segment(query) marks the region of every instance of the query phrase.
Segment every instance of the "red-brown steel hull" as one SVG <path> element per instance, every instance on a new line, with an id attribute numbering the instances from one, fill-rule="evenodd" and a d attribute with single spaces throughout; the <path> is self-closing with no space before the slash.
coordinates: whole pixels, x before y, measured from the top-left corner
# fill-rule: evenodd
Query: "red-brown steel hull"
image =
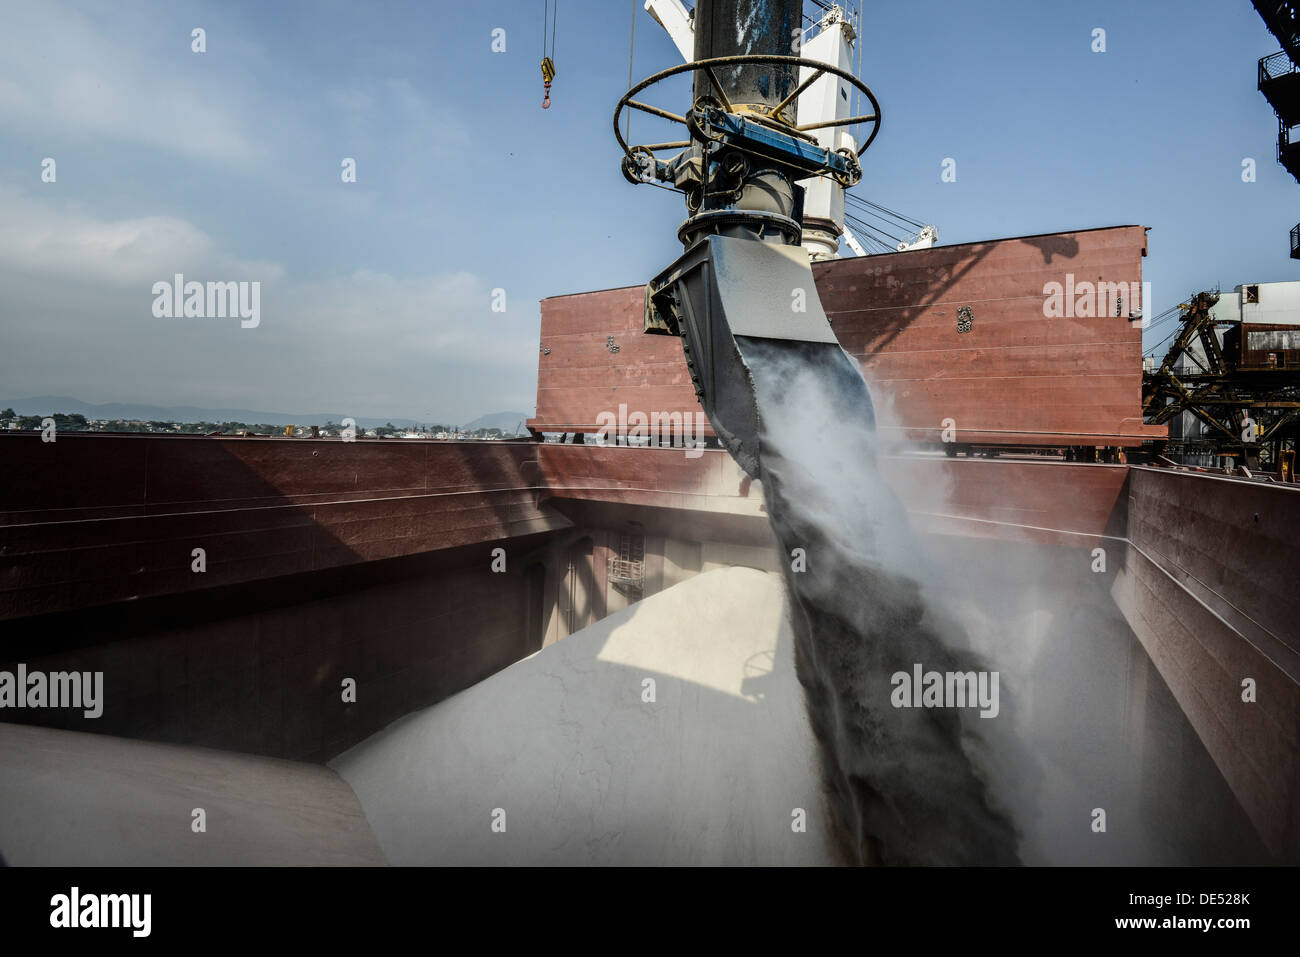
<path id="1" fill-rule="evenodd" d="M 843 348 L 861 363 L 877 402 L 885 407 L 881 428 L 895 436 L 940 442 L 946 419 L 952 419 L 956 443 L 1022 446 L 1132 446 L 1168 435 L 1165 427 L 1144 426 L 1141 415 L 1141 330 L 1138 324 L 1110 315 L 1045 316 L 1045 287 L 1102 280 L 1140 288 L 1146 237 L 1142 226 L 1118 227 L 966 244 L 814 264 L 817 291 Z M 679 339 L 643 334 L 643 287 L 627 287 L 543 300 L 537 416 L 528 423 L 535 431 L 596 431 L 601 413 L 618 414 L 620 404 L 630 411 L 691 414 L 699 410 L 686 370 Z M 970 331 L 958 332 L 958 309 L 970 309 Z"/>

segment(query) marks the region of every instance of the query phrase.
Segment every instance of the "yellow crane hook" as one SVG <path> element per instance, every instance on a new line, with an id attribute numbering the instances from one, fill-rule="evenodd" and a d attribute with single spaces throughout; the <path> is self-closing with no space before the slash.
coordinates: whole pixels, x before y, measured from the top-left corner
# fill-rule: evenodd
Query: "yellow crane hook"
<path id="1" fill-rule="evenodd" d="M 550 57 L 544 57 L 541 63 L 541 69 L 544 82 L 545 95 L 542 104 L 542 109 L 548 109 L 550 105 L 550 90 L 553 79 L 555 75 L 555 68 L 553 62 Z"/>

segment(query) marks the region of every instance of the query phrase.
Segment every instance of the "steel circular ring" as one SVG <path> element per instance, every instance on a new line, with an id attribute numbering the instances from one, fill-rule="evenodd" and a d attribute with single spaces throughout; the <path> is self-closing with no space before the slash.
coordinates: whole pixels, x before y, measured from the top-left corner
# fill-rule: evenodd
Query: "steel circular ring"
<path id="1" fill-rule="evenodd" d="M 629 154 L 630 148 L 619 128 L 619 121 L 623 110 L 637 93 L 672 76 L 718 66 L 729 66 L 767 63 L 806 67 L 836 76 L 847 81 L 866 96 L 874 111 L 871 133 L 856 151 L 859 158 L 871 144 L 879 133 L 881 121 L 881 109 L 878 101 L 868 86 L 851 73 L 831 64 L 792 56 L 757 54 L 746 54 L 688 62 L 653 74 L 630 89 L 619 101 L 614 112 L 613 126 L 616 139 L 625 154 Z M 833 124 L 825 128 L 848 124 Z"/>

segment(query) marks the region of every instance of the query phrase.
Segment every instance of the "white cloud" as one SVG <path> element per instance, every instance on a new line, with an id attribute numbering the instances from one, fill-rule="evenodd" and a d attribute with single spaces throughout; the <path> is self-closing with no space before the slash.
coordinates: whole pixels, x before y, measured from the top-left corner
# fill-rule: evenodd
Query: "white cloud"
<path id="1" fill-rule="evenodd" d="M 279 279 L 285 272 L 277 263 L 241 259 L 218 249 L 210 236 L 186 220 L 173 217 L 157 216 L 112 220 L 98 218 L 69 205 L 33 199 L 14 188 L 0 187 L 0 205 L 6 212 L 0 220 L 0 267 L 37 276 L 120 285 L 140 285 L 171 276 L 175 271 L 211 271 L 226 279 Z"/>
<path id="2" fill-rule="evenodd" d="M 255 160 L 264 151 L 226 66 L 188 51 L 188 36 L 178 31 L 167 32 L 167 19 L 145 17 L 126 4 L 104 7 L 99 21 L 54 0 L 37 3 L 6 4 L 4 29 L 0 31 L 0 118 L 10 130 L 47 138 L 66 137 L 82 142 L 99 139 L 132 142 L 188 156 L 245 164 Z"/>
<path id="3" fill-rule="evenodd" d="M 366 415 L 473 416 L 507 407 L 532 408 L 537 354 L 537 303 L 512 297 L 509 314 L 493 314 L 488 281 L 470 272 L 451 270 L 402 276 L 355 268 L 347 243 L 335 259 L 309 242 L 299 245 L 298 215 L 306 208 L 314 225 L 365 220 L 371 235 L 428 190 L 430 156 L 466 157 L 469 136 L 453 110 L 402 78 L 332 76 L 332 63 L 261 48 L 266 34 L 237 8 L 197 8 L 190 4 L 71 6 L 59 0 L 6 4 L 0 35 L 0 120 L 6 141 L 30 151 L 26 191 L 0 184 L 0 322 L 6 333 L 0 356 L 0 387 L 7 394 L 67 394 L 87 399 L 251 407 L 285 411 L 331 409 Z M 179 272 L 189 281 L 261 281 L 261 325 L 242 330 L 237 321 L 153 318 L 152 285 Z M 281 220 L 230 205 L 249 184 L 277 204 Z M 341 186 L 338 163 L 344 155 L 358 158 L 358 184 Z M 207 54 L 190 53 L 189 29 L 198 24 L 209 30 Z M 37 164 L 43 155 L 58 160 L 58 183 L 41 184 Z M 77 175 L 102 162 L 99 179 Z M 257 256 L 265 249 L 294 268 Z M 138 196 L 157 197 L 134 207 L 123 205 Z M 367 246 L 370 262 L 387 247 Z"/>
<path id="4" fill-rule="evenodd" d="M 290 412 L 320 410 L 365 415 L 470 418 L 492 410 L 532 407 L 537 354 L 536 305 L 511 300 L 508 313 L 491 312 L 491 287 L 484 278 L 465 271 L 402 277 L 364 269 L 320 278 L 290 276 L 280 264 L 245 260 L 227 252 L 196 224 L 169 216 L 110 220 L 11 190 L 0 190 L 0 206 L 15 213 L 0 222 L 0 322 L 6 330 L 6 348 L 0 354 L 0 379 L 7 394 L 67 394 L 88 400 L 231 406 Z M 262 281 L 260 326 L 242 329 L 237 319 L 160 319 L 152 317 L 152 282 L 169 279 L 179 271 L 190 281 Z"/>

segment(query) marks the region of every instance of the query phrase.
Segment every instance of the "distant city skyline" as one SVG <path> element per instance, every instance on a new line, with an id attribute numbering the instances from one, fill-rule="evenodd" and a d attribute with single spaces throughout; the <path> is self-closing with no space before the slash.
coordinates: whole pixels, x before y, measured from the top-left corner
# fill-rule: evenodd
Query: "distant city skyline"
<path id="1" fill-rule="evenodd" d="M 83 416 L 89 420 L 106 421 L 172 421 L 186 423 L 207 422 L 212 423 L 239 422 L 251 425 L 324 425 L 328 422 L 341 424 L 343 419 L 351 417 L 361 429 L 389 424 L 403 428 L 439 425 L 461 429 L 496 428 L 514 430 L 529 414 L 521 412 L 505 411 L 485 413 L 467 421 L 460 421 L 444 417 L 414 418 L 402 416 L 356 416 L 348 413 L 304 412 L 286 412 L 267 410 L 204 408 L 181 406 L 171 407 L 118 403 L 91 404 L 69 396 L 44 396 L 0 400 L 0 413 L 11 410 L 23 417 L 63 414 Z"/>

